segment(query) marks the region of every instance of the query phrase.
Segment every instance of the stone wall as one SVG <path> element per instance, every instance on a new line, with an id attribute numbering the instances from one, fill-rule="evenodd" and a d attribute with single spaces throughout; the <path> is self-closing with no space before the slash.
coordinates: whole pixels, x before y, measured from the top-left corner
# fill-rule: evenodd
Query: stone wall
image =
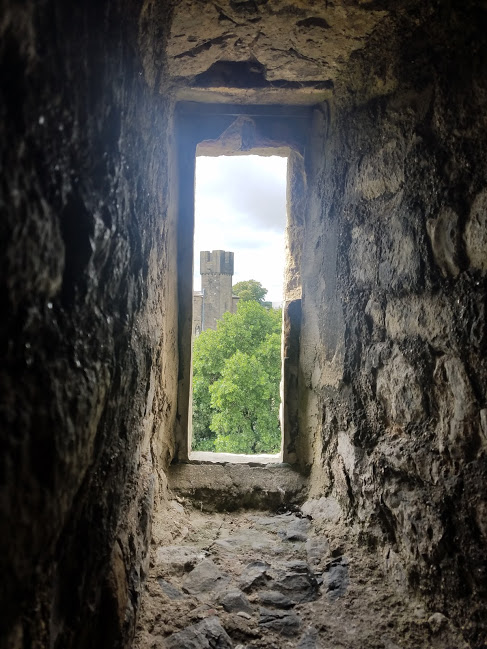
<path id="1" fill-rule="evenodd" d="M 171 452 L 170 442 L 158 433 L 171 423 L 176 382 L 174 258 L 173 227 L 167 213 L 167 103 L 146 82 L 138 53 L 140 38 L 155 78 L 161 79 L 163 59 L 151 44 L 154 13 L 162 25 L 169 23 L 167 3 L 146 4 L 139 24 L 142 3 L 135 0 L 83 1 L 3 2 L 0 28 L 2 193 L 0 297 L 2 362 L 0 368 L 0 498 L 1 647 L 112 648 L 125 646 L 131 637 L 149 540 L 154 497 L 164 486 L 164 474 L 154 466 L 154 457 L 166 458 Z M 163 50 L 165 31 L 158 26 L 158 46 Z"/>
<path id="2" fill-rule="evenodd" d="M 201 284 L 203 295 L 203 303 L 204 313 L 202 317 L 202 322 L 203 330 L 208 329 L 212 329 L 216 330 L 218 320 L 220 320 L 225 312 L 236 312 L 232 309 L 236 303 L 232 298 L 232 279 L 234 271 L 234 253 L 220 250 L 213 251 L 202 251 L 200 254 L 200 262 Z"/>
<path id="3" fill-rule="evenodd" d="M 193 330 L 193 337 L 198 337 L 202 330 L 202 326 L 203 308 L 204 298 L 203 294 L 199 291 L 194 291 L 193 296 L 193 320 L 192 324 Z"/>
<path id="4" fill-rule="evenodd" d="M 385 564 L 401 583 L 426 596 L 436 609 L 460 621 L 476 647 L 485 631 L 487 502 L 485 489 L 487 433 L 486 424 L 487 346 L 485 320 L 487 277 L 487 176 L 485 106 L 487 87 L 485 12 L 472 3 L 449 3 L 448 8 L 413 7 L 397 21 L 385 20 L 363 51 L 354 54 L 337 83 L 335 102 L 316 113 L 314 147 L 307 160 L 309 193 L 303 260 L 303 302 L 301 348 L 302 429 L 313 441 L 312 494 L 336 497 L 350 523 L 360 525 L 362 542 L 378 546 Z"/>
<path id="5" fill-rule="evenodd" d="M 486 334 L 486 62 L 485 11 L 473 0 L 427 3 L 418 0 L 286 4 L 243 2 L 198 5 L 181 1 L 169 49 L 173 91 L 192 99 L 207 90 L 227 100 L 301 102 L 330 98 L 312 112 L 312 136 L 295 187 L 303 186 L 302 246 L 291 251 L 302 280 L 288 324 L 300 365 L 288 378 L 301 389 L 290 415 L 299 426 L 296 454 L 310 469 L 312 495 L 333 497 L 364 543 L 377 549 L 399 583 L 427 596 L 432 606 L 462 623 L 474 646 L 482 643 L 485 598 L 487 385 Z M 194 153 L 198 128 L 195 110 L 184 118 L 177 143 L 166 93 L 165 52 L 170 3 L 133 0 L 6 2 L 0 23 L 2 195 L 0 290 L 2 363 L 0 369 L 0 485 L 1 647 L 115 648 L 129 645 L 145 567 L 154 505 L 164 508 L 165 466 L 173 457 L 178 371 L 189 367 L 187 346 L 177 343 L 191 338 L 191 270 L 191 249 Z M 178 444 L 187 446 L 187 426 L 180 410 Z M 177 150 L 183 184 L 178 188 L 178 173 L 169 155 Z M 177 324 L 177 301 L 186 295 L 185 311 Z M 278 132 L 277 139 L 288 146 L 291 129 Z M 176 245 L 175 220 L 179 207 L 180 228 Z"/>

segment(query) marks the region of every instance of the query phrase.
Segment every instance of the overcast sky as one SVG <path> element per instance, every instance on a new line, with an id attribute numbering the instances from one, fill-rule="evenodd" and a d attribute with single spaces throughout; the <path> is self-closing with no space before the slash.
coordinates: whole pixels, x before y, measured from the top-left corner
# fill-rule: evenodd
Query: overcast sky
<path id="1" fill-rule="evenodd" d="M 286 180 L 287 158 L 274 156 L 268 157 L 255 156 L 244 156 L 196 157 L 195 239 L 194 284 L 196 290 L 200 289 L 199 253 L 203 250 L 224 250 L 234 252 L 235 271 L 232 284 L 245 280 L 255 279 L 268 289 L 267 301 L 282 302 L 284 262 L 284 233 L 286 222 Z"/>

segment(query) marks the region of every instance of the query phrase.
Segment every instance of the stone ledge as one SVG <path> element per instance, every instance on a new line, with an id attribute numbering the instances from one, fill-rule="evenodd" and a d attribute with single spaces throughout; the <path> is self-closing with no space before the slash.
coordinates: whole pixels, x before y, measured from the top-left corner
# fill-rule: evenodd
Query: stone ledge
<path id="1" fill-rule="evenodd" d="M 259 465 L 276 464 L 282 463 L 282 458 L 281 454 L 244 454 L 222 453 L 199 451 L 191 451 L 189 458 L 190 464 L 224 464 L 228 463 L 235 464 L 243 464 L 251 466 Z"/>
<path id="2" fill-rule="evenodd" d="M 306 500 L 308 486 L 307 479 L 289 465 L 283 464 L 252 465 L 242 464 L 220 464 L 210 463 L 200 464 L 182 463 L 173 465 L 168 469 L 168 483 L 171 490 L 177 495 L 188 499 L 206 511 L 230 511 L 242 508 L 269 509 L 274 510 L 284 505 L 299 504 Z"/>

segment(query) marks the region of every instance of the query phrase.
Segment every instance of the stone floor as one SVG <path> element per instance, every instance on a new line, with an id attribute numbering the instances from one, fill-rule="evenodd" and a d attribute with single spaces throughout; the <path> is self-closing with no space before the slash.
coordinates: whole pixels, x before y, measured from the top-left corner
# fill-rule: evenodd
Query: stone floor
<path id="1" fill-rule="evenodd" d="M 390 582 L 382 572 L 376 554 L 360 547 L 329 507 L 304 506 L 302 510 L 270 512 L 250 511 L 228 514 L 207 514 L 172 500 L 171 529 L 159 528 L 156 520 L 150 568 L 135 643 L 136 649 L 261 649 L 417 649 L 421 648 L 462 649 L 466 647 L 459 633 L 440 612 L 427 612 L 419 602 L 411 600 L 397 582 Z"/>

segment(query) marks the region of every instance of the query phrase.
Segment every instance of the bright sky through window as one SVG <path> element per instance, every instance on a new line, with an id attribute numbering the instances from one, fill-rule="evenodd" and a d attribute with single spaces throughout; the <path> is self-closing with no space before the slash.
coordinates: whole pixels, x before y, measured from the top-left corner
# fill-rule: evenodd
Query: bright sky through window
<path id="1" fill-rule="evenodd" d="M 255 279 L 268 289 L 267 301 L 282 302 L 284 262 L 284 234 L 286 223 L 286 188 L 287 158 L 275 156 L 268 157 L 251 155 L 245 156 L 196 157 L 194 288 L 200 289 L 199 251 L 221 249 L 235 252 L 235 272 L 232 284 L 249 279 Z"/>

